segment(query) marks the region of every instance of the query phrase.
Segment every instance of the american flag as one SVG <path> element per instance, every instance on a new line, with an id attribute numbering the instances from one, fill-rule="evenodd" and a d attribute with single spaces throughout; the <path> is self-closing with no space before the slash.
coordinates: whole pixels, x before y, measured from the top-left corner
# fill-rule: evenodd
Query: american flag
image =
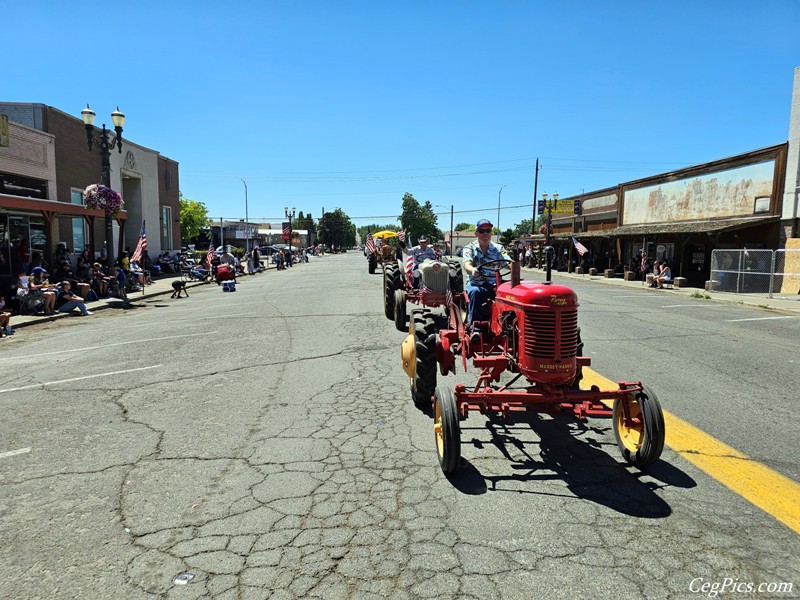
<path id="1" fill-rule="evenodd" d="M 647 249 L 646 242 L 646 238 L 643 239 L 643 244 L 641 254 L 641 270 L 643 274 L 647 266 L 647 254 L 646 247 Z"/>
<path id="2" fill-rule="evenodd" d="M 210 266 L 214 257 L 214 250 L 213 239 L 210 243 L 208 252 L 207 257 L 207 261 L 209 265 Z"/>
<path id="3" fill-rule="evenodd" d="M 142 258 L 143 251 L 147 248 L 147 241 L 145 229 L 145 221 L 143 220 L 138 241 L 135 249 L 132 255 L 131 261 L 141 262 Z"/>
<path id="4" fill-rule="evenodd" d="M 410 254 L 407 256 L 405 268 L 406 274 L 406 280 L 410 286 L 413 279 L 413 272 L 414 260 L 413 256 Z"/>
<path id="5" fill-rule="evenodd" d="M 375 247 L 374 240 L 371 234 L 366 237 L 365 247 L 368 253 L 372 253 L 375 251 Z"/>
<path id="6" fill-rule="evenodd" d="M 404 229 L 397 232 L 397 236 L 399 240 L 404 242 L 406 237 L 406 232 Z"/>
<path id="7" fill-rule="evenodd" d="M 588 252 L 588 249 L 574 237 L 572 237 L 572 241 L 576 250 L 580 256 L 582 256 Z"/>
<path id="8" fill-rule="evenodd" d="M 288 222 L 283 222 L 282 225 L 282 232 L 284 236 L 288 239 L 288 237 L 290 233 L 290 223 Z"/>

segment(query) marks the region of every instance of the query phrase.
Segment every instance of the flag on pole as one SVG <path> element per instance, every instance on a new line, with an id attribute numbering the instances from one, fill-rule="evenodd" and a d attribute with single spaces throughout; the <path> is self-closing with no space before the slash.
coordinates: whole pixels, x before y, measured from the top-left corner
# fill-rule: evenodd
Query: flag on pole
<path id="1" fill-rule="evenodd" d="M 399 240 L 404 242 L 406 237 L 406 232 L 404 229 L 397 232 L 397 236 Z"/>
<path id="2" fill-rule="evenodd" d="M 147 241 L 145 229 L 145 221 L 143 220 L 141 227 L 140 233 L 136 247 L 131 257 L 131 261 L 135 261 L 140 263 L 142 259 L 143 252 L 147 247 Z"/>
<path id="3" fill-rule="evenodd" d="M 371 234 L 366 237 L 365 247 L 368 253 L 372 253 L 375 251 L 375 247 L 374 240 Z"/>
<path id="4" fill-rule="evenodd" d="M 647 253 L 646 238 L 643 238 L 643 241 L 641 255 L 641 269 L 643 276 L 647 265 Z"/>
<path id="5" fill-rule="evenodd" d="M 573 236 L 572 241 L 576 250 L 580 256 L 582 256 L 588 252 L 588 249 Z"/>
<path id="6" fill-rule="evenodd" d="M 210 243 L 208 252 L 207 257 L 207 261 L 209 265 L 210 266 L 211 266 L 213 258 L 214 258 L 214 250 L 213 239 Z"/>

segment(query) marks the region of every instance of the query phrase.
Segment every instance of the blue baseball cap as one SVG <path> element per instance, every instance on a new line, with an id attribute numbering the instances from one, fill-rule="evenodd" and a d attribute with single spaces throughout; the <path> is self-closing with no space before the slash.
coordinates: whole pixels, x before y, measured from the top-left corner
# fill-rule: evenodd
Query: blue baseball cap
<path id="1" fill-rule="evenodd" d="M 488 226 L 493 227 L 493 225 L 489 220 L 485 219 L 481 219 L 476 223 L 476 227 Z"/>
<path id="2" fill-rule="evenodd" d="M 40 266 L 36 266 L 31 270 L 31 274 L 37 273 L 38 272 L 47 273 L 47 271 L 43 268 Z"/>

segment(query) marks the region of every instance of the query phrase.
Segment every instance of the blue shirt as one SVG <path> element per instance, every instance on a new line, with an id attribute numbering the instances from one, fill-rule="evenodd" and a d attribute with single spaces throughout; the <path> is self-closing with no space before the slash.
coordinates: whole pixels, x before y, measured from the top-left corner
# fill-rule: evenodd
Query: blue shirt
<path id="1" fill-rule="evenodd" d="M 510 260 L 510 256 L 507 253 L 504 248 L 490 241 L 485 253 L 481 250 L 479 241 L 476 240 L 463 248 L 462 256 L 464 265 L 469 261 L 476 268 L 490 261 L 503 259 Z M 485 275 L 481 275 L 478 270 L 469 276 L 469 283 L 477 284 L 486 281 Z M 501 267 L 501 264 L 497 264 L 491 269 L 494 270 Z"/>
<path id="2" fill-rule="evenodd" d="M 433 247 L 429 245 L 423 250 L 420 245 L 409 248 L 409 255 L 413 256 L 414 264 L 414 269 L 418 268 L 419 264 L 425 260 L 429 259 L 432 260 L 436 260 L 436 253 Z"/>

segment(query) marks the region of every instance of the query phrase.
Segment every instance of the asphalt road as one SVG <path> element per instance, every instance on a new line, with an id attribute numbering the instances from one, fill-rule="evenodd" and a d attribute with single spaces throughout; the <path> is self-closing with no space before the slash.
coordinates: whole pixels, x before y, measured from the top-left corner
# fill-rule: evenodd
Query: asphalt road
<path id="1" fill-rule="evenodd" d="M 729 585 L 722 597 L 786 598 L 800 595 L 800 540 L 796 533 L 666 447 L 661 460 L 646 475 L 622 464 L 609 422 L 530 417 L 509 422 L 472 415 L 463 424 L 462 472 L 450 481 L 438 470 L 430 418 L 414 407 L 399 357 L 403 335 L 382 315 L 380 275 L 369 275 L 361 253 L 326 256 L 288 270 L 243 279 L 233 294 L 211 285 L 192 289 L 188 300 L 150 299 L 129 310 L 107 309 L 89 318 L 70 318 L 31 328 L 0 343 L 0 599 L 310 598 L 710 598 L 715 586 Z M 672 298 L 575 282 L 581 298 L 581 333 L 596 370 L 611 379 L 641 379 L 656 390 L 664 408 L 797 482 L 798 438 L 795 413 L 797 316 L 781 321 L 740 321 L 762 311 Z M 471 372 L 439 379 L 441 384 L 475 381 Z"/>

